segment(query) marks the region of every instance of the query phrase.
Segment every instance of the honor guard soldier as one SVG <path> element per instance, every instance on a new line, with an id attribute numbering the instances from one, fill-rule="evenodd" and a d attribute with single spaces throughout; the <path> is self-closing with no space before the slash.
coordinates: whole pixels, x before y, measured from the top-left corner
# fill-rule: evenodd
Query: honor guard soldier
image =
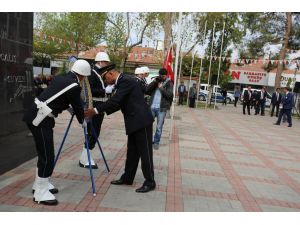
<path id="1" fill-rule="evenodd" d="M 105 101 L 106 89 L 103 81 L 101 77 L 102 68 L 108 65 L 110 61 L 109 56 L 104 52 L 97 52 L 95 59 L 95 67 L 92 69 L 91 74 L 88 78 L 92 96 L 93 102 L 93 106 L 96 107 L 101 104 Z M 99 113 L 91 119 L 90 123 L 87 124 L 87 128 L 88 144 L 89 150 L 93 150 L 95 146 L 97 139 L 93 136 L 92 125 L 97 138 L 99 137 L 102 123 L 104 118 L 104 113 Z M 79 167 L 89 168 L 88 155 L 87 156 L 86 144 L 84 143 L 83 149 L 79 161 Z M 94 161 L 91 154 L 90 155 L 91 159 L 91 163 L 92 169 L 98 169 L 97 165 Z"/>
<path id="2" fill-rule="evenodd" d="M 145 180 L 142 186 L 135 191 L 138 192 L 147 192 L 155 189 L 156 185 L 154 178 L 152 141 L 152 130 L 153 118 L 149 107 L 144 100 L 144 96 L 138 82 L 132 76 L 122 73 L 120 73 L 113 69 L 115 65 L 108 66 L 108 72 L 102 74 L 102 77 L 105 83 L 110 84 L 115 84 L 116 90 L 115 94 L 108 100 L 104 103 L 93 109 L 89 109 L 85 111 L 85 117 L 92 117 L 100 113 L 105 112 L 109 115 L 121 109 L 124 117 L 126 132 L 128 137 L 127 148 L 127 155 L 124 172 L 120 179 L 111 182 L 111 184 L 118 185 L 130 185 L 133 183 L 140 157 L 141 159 L 142 170 Z"/>
<path id="3" fill-rule="evenodd" d="M 64 110 L 68 109 L 71 105 L 79 123 L 85 126 L 84 117 L 84 113 L 80 93 L 81 92 L 80 81 L 84 79 L 84 77 L 89 76 L 92 71 L 88 62 L 84 60 L 77 60 L 74 64 L 70 72 L 65 75 L 56 76 L 51 83 L 35 100 L 32 108 L 25 112 L 23 119 L 32 133 L 35 143 L 38 157 L 36 177 L 33 186 L 34 198 L 32 199 L 36 202 L 47 205 L 56 205 L 58 202 L 53 194 L 57 193 L 59 191 L 50 183 L 49 179 L 52 175 L 54 163 L 54 154 L 53 131 L 55 124 L 54 118 Z"/>

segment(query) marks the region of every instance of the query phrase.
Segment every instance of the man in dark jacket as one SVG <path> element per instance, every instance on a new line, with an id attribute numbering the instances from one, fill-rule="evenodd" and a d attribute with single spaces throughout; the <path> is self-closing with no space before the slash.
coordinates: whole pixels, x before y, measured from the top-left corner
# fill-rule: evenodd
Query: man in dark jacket
<path id="1" fill-rule="evenodd" d="M 147 192 L 155 189 L 156 185 L 154 178 L 152 141 L 152 130 L 153 118 L 149 107 L 145 101 L 140 85 L 135 78 L 125 74 L 121 74 L 115 70 L 111 70 L 106 73 L 104 73 L 102 77 L 105 83 L 110 84 L 115 84 L 116 90 L 115 94 L 107 101 L 93 109 L 89 109 L 85 111 L 86 117 L 92 117 L 98 113 L 105 112 L 109 115 L 121 109 L 124 117 L 126 132 L 128 136 L 127 149 L 127 156 L 125 166 L 125 171 L 119 180 L 112 181 L 111 184 L 118 185 L 122 185 L 124 184 L 131 185 L 134 179 L 140 158 L 141 158 L 141 166 L 145 180 L 142 186 L 135 191 L 138 192 Z"/>
<path id="2" fill-rule="evenodd" d="M 195 101 L 197 96 L 197 92 L 196 83 L 193 83 L 193 86 L 190 88 L 189 93 L 189 106 L 190 108 L 194 108 L 195 106 Z"/>
<path id="3" fill-rule="evenodd" d="M 252 95 L 251 86 L 248 86 L 248 89 L 244 91 L 243 98 L 243 113 L 245 116 L 245 109 L 247 105 L 248 116 L 249 114 L 250 116 L 250 103 Z"/>
<path id="4" fill-rule="evenodd" d="M 259 93 L 258 96 L 259 96 L 259 100 L 258 105 L 256 109 L 255 115 L 259 114 L 259 112 L 261 112 L 261 116 L 264 116 L 265 115 L 264 110 L 265 112 L 265 106 L 267 95 L 266 89 L 264 86 Z"/>
<path id="5" fill-rule="evenodd" d="M 153 148 L 157 150 L 159 147 L 164 121 L 166 116 L 167 110 L 169 110 L 173 99 L 173 84 L 170 79 L 167 78 L 167 69 L 163 68 L 159 70 L 159 76 L 147 86 L 146 94 L 147 94 L 151 96 L 149 105 L 150 105 L 151 110 L 153 117 L 153 118 L 157 117 L 157 125 L 156 130 L 153 141 Z"/>
<path id="6" fill-rule="evenodd" d="M 91 76 L 88 77 L 89 84 L 91 90 L 93 106 L 96 107 L 102 104 L 105 100 L 106 93 L 106 89 L 103 81 L 101 77 L 102 72 L 102 68 L 108 65 L 110 61 L 109 56 L 104 52 L 97 52 L 95 59 L 95 66 L 91 72 Z M 93 117 L 87 127 L 88 146 L 89 150 L 93 150 L 95 146 L 97 139 L 100 135 L 101 126 L 104 118 L 104 113 L 99 113 Z M 79 161 L 79 166 L 85 168 L 89 168 L 89 164 L 86 146 L 85 142 L 83 148 Z M 97 169 L 98 167 L 94 161 L 91 154 L 90 155 L 92 169 Z M 93 134 L 92 125 L 95 133 L 95 137 Z"/>
<path id="7" fill-rule="evenodd" d="M 280 89 L 281 88 L 277 88 L 276 90 L 277 91 L 273 93 L 272 96 L 271 102 L 272 106 L 271 113 L 271 117 L 273 117 L 275 106 L 276 108 L 276 117 L 278 117 L 279 107 L 281 100 L 282 96 L 280 92 L 279 93 Z"/>
<path id="8" fill-rule="evenodd" d="M 286 96 L 282 98 L 282 101 L 280 105 L 281 110 L 277 121 L 274 125 L 280 125 L 280 124 L 283 114 L 286 114 L 288 123 L 289 124 L 288 127 L 292 127 L 292 121 L 291 112 L 294 105 L 294 102 L 293 95 L 294 94 L 290 93 L 290 88 L 286 87 L 284 89 L 285 95 Z"/>
<path id="9" fill-rule="evenodd" d="M 185 86 L 183 81 L 181 81 L 181 83 L 178 87 L 179 102 L 178 104 L 181 105 L 183 105 L 184 97 L 186 90 L 186 86 Z"/>
<path id="10" fill-rule="evenodd" d="M 55 205 L 58 203 L 53 193 L 57 193 L 59 191 L 50 183 L 49 179 L 53 172 L 54 158 L 53 129 L 55 125 L 54 118 L 64 110 L 68 109 L 70 103 L 79 123 L 83 124 L 84 118 L 84 112 L 80 94 L 81 90 L 80 85 L 80 81 L 84 79 L 84 77 L 90 75 L 90 66 L 88 62 L 84 60 L 77 60 L 74 64 L 71 70 L 67 75 L 62 75 L 55 77 L 47 89 L 46 89 L 36 98 L 32 108 L 25 112 L 23 119 L 32 133 L 35 141 L 38 158 L 37 169 L 38 169 L 33 187 L 34 195 L 34 201 L 47 205 Z M 51 101 L 52 97 L 63 90 L 68 87 L 71 88 L 62 93 Z M 41 115 L 45 115 L 44 119 L 42 119 Z M 40 121 L 37 120 L 41 117 Z"/>

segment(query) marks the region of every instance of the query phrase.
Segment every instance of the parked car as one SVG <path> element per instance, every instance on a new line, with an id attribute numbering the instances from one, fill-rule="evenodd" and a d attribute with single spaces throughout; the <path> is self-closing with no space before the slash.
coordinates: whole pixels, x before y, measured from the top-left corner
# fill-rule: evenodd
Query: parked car
<path id="1" fill-rule="evenodd" d="M 198 97 L 198 100 L 202 101 L 206 101 L 206 99 L 208 95 L 208 91 L 206 90 L 200 90 Z M 226 102 L 227 104 L 235 102 L 234 101 L 234 96 L 232 94 L 228 94 L 227 92 Z M 217 102 L 223 102 L 224 100 L 224 98 L 220 92 L 217 92 Z M 213 99 L 215 97 L 213 97 L 215 93 L 213 93 L 212 96 Z M 214 100 L 215 99 L 211 100 L 214 101 Z"/>
<path id="2" fill-rule="evenodd" d="M 208 95 L 208 91 L 204 91 L 202 89 L 199 93 L 198 98 L 198 100 L 202 101 L 206 101 Z M 217 93 L 216 96 L 216 102 L 218 102 L 219 103 L 224 101 L 224 98 L 221 93 Z M 215 93 L 213 93 L 211 98 L 211 102 L 214 102 L 215 100 Z M 230 101 L 229 99 L 228 101 Z"/>

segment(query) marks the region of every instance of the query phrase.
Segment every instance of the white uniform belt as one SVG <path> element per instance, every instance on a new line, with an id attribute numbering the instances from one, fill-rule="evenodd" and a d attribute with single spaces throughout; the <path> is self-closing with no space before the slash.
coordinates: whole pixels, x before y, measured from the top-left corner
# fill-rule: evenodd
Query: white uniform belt
<path id="1" fill-rule="evenodd" d="M 103 102 L 107 100 L 107 98 L 100 98 L 94 97 L 92 98 L 94 102 L 95 100 L 96 102 L 101 101 Z"/>

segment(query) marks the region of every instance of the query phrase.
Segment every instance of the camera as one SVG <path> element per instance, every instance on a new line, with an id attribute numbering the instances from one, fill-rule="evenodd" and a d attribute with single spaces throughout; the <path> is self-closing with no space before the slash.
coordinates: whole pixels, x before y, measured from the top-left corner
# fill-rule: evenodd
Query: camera
<path id="1" fill-rule="evenodd" d="M 161 82 L 163 82 L 163 78 L 160 76 L 159 76 L 155 78 L 156 81 L 160 83 Z"/>

